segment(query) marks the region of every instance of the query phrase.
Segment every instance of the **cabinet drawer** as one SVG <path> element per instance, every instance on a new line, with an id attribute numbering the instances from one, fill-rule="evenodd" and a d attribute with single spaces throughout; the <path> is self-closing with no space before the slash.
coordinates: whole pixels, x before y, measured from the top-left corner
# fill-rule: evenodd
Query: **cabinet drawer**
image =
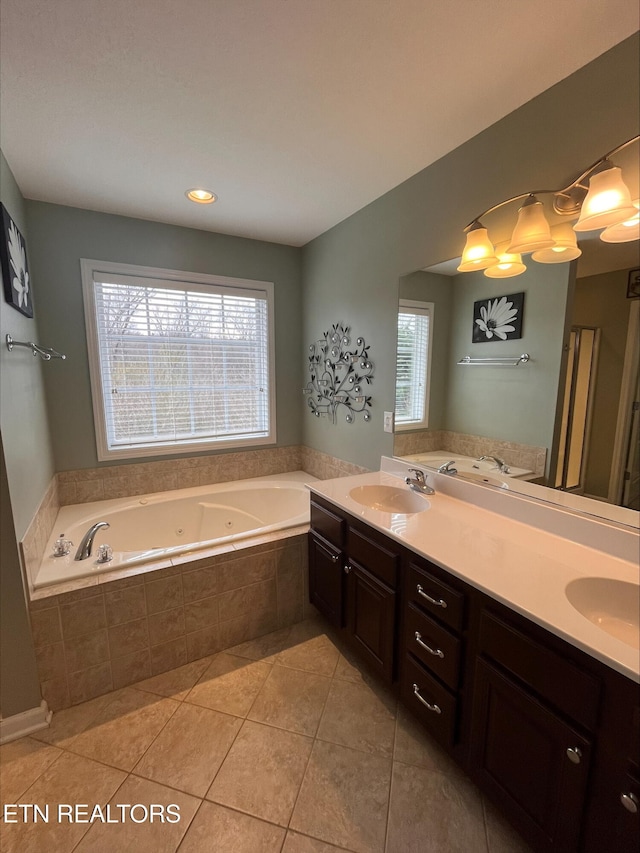
<path id="1" fill-rule="evenodd" d="M 464 606 L 464 595 L 455 590 L 426 571 L 419 568 L 414 563 L 410 563 L 408 582 L 408 601 L 420 609 L 427 612 L 456 631 L 460 631 L 462 627 Z"/>
<path id="2" fill-rule="evenodd" d="M 337 547 L 342 549 L 343 543 L 345 522 L 342 518 L 311 500 L 310 507 L 310 520 L 312 530 Z"/>
<path id="3" fill-rule="evenodd" d="M 398 556 L 352 527 L 348 527 L 346 550 L 349 558 L 357 562 L 392 589 L 396 587 Z"/>
<path id="4" fill-rule="evenodd" d="M 428 729 L 433 736 L 447 748 L 453 746 L 456 718 L 456 700 L 442 684 L 428 674 L 415 660 L 408 652 L 404 657 L 401 690 L 401 695 L 405 704 Z"/>
<path id="5" fill-rule="evenodd" d="M 595 730 L 599 707 L 600 685 L 599 680 L 576 666 L 552 650 L 540 644 L 485 610 L 481 615 L 480 636 L 480 650 L 483 656 L 490 658 L 509 671 L 552 705 L 590 730 Z"/>
<path id="6" fill-rule="evenodd" d="M 455 691 L 458 685 L 460 658 L 460 640 L 443 627 L 410 605 L 406 611 L 405 634 L 405 649 L 410 652 L 451 688 Z"/>

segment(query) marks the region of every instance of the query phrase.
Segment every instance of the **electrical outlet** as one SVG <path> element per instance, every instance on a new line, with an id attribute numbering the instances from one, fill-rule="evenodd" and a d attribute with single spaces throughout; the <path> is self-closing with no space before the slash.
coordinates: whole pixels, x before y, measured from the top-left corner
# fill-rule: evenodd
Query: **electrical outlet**
<path id="1" fill-rule="evenodd" d="M 394 412 L 384 412 L 384 431 L 388 433 L 394 433 Z"/>

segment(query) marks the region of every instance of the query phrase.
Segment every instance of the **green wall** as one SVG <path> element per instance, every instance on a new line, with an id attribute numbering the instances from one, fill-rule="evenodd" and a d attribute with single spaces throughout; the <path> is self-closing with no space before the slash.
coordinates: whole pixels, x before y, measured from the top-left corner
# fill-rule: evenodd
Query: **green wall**
<path id="1" fill-rule="evenodd" d="M 12 519 L 4 451 L 0 434 L 0 652 L 0 717 L 6 718 L 39 706 L 41 698 L 37 668 L 27 611 L 14 524 Z"/>
<path id="2" fill-rule="evenodd" d="M 448 397 L 446 428 L 453 431 L 544 447 L 551 450 L 561 365 L 570 264 L 539 264 L 532 261 L 526 272 L 516 278 L 498 280 L 486 278 L 482 272 L 461 274 L 451 279 L 454 292 L 448 373 Z M 471 343 L 474 301 L 525 292 L 523 315 L 522 338 L 503 342 Z M 532 357 L 530 362 L 517 368 L 505 367 L 482 368 L 457 366 L 457 361 L 465 356 L 486 357 L 519 355 L 526 352 Z"/>
<path id="3" fill-rule="evenodd" d="M 24 349 L 15 349 L 10 354 L 4 345 L 7 332 L 16 340 L 38 340 L 38 299 L 34 295 L 35 319 L 27 318 L 6 303 L 3 292 L 0 300 L 0 717 L 8 717 L 38 706 L 41 699 L 17 545 L 40 502 L 53 474 L 53 462 L 49 440 L 42 374 L 43 364 Z M 3 156 L 0 151 L 0 195 L 2 202 L 16 223 L 29 247 L 23 198 Z M 31 276 L 37 294 L 38 284 Z M 4 449 L 8 444 L 11 449 L 6 454 Z"/>
<path id="4" fill-rule="evenodd" d="M 393 409 L 396 341 L 395 321 L 399 277 L 460 255 L 464 240 L 462 228 L 483 210 L 501 200 L 536 187 L 559 187 L 571 181 L 581 170 L 621 142 L 639 133 L 639 40 L 636 34 L 495 124 L 305 246 L 304 257 L 303 349 L 334 322 L 347 323 L 371 345 L 370 356 L 376 366 L 371 422 L 332 425 L 326 420 L 303 416 L 303 443 L 370 468 L 378 468 L 381 454 L 392 454 L 393 435 L 383 433 L 383 411 Z M 503 214 L 492 214 L 491 235 L 496 243 L 509 238 L 516 212 L 510 208 Z"/>
<path id="5" fill-rule="evenodd" d="M 301 337 L 301 250 L 296 248 L 51 204 L 30 201 L 27 205 L 32 267 L 39 284 L 39 312 L 42 338 L 68 356 L 63 368 L 46 374 L 46 390 L 56 471 L 97 466 L 97 462 L 87 354 L 80 268 L 80 259 L 85 258 L 275 282 L 277 433 L 277 445 L 298 444 L 300 434 L 302 372 L 300 363 Z"/>
<path id="6" fill-rule="evenodd" d="M 29 233 L 24 200 L 4 157 L 0 152 L 0 197 L 25 239 L 27 248 L 35 318 L 29 319 L 6 303 L 3 294 L 0 298 L 0 425 L 5 447 L 7 472 L 14 522 L 18 539 L 22 537 L 42 498 L 54 472 L 44 391 L 44 373 L 51 375 L 59 371 L 62 362 L 45 363 L 35 358 L 25 349 L 14 349 L 10 354 L 4 345 L 7 332 L 16 340 L 37 342 L 49 345 L 46 331 L 42 328 L 44 305 L 40 298 L 45 282 L 34 269 L 31 237 Z"/>

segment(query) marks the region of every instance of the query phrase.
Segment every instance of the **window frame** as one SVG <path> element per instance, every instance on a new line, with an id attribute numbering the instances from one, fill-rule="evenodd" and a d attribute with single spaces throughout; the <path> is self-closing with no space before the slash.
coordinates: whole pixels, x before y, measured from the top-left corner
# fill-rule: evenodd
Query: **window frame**
<path id="1" fill-rule="evenodd" d="M 173 455 L 185 455 L 198 452 L 272 445 L 276 443 L 276 396 L 274 283 L 270 282 L 104 261 L 81 258 L 80 261 L 90 381 L 97 455 L 98 461 L 104 461 Z M 206 438 L 181 442 L 162 443 L 110 449 L 108 442 L 103 380 L 100 363 L 94 275 L 126 276 L 135 285 L 171 288 L 172 284 L 190 285 L 194 291 L 209 292 L 212 287 L 219 290 L 259 292 L 266 295 L 267 314 L 268 404 L 268 432 L 267 436 L 242 438 L 232 437 Z"/>
<path id="2" fill-rule="evenodd" d="M 431 382 L 432 358 L 435 303 L 418 300 L 399 299 L 398 314 L 404 313 L 425 314 L 429 317 L 429 323 L 426 358 L 424 406 L 424 414 L 422 420 L 399 422 L 396 417 L 394 426 L 396 432 L 413 431 L 427 428 L 429 424 L 429 417 Z M 396 339 L 396 384 L 394 390 L 397 398 L 397 373 L 398 339 Z"/>

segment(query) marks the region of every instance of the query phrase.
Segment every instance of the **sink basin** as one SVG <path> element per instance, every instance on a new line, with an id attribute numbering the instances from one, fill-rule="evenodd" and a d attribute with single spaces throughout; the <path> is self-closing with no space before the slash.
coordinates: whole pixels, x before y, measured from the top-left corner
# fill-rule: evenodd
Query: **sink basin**
<path id="1" fill-rule="evenodd" d="M 611 579 L 592 577 L 575 579 L 566 586 L 565 594 L 572 606 L 586 618 L 602 630 L 633 648 L 640 649 L 640 586 L 633 583 Z"/>
<path id="2" fill-rule="evenodd" d="M 390 513 L 408 514 L 421 512 L 429 508 L 430 504 L 426 498 L 412 491 L 396 487 L 383 485 L 365 485 L 354 488 L 349 492 L 349 496 L 358 503 L 369 508 Z"/>

